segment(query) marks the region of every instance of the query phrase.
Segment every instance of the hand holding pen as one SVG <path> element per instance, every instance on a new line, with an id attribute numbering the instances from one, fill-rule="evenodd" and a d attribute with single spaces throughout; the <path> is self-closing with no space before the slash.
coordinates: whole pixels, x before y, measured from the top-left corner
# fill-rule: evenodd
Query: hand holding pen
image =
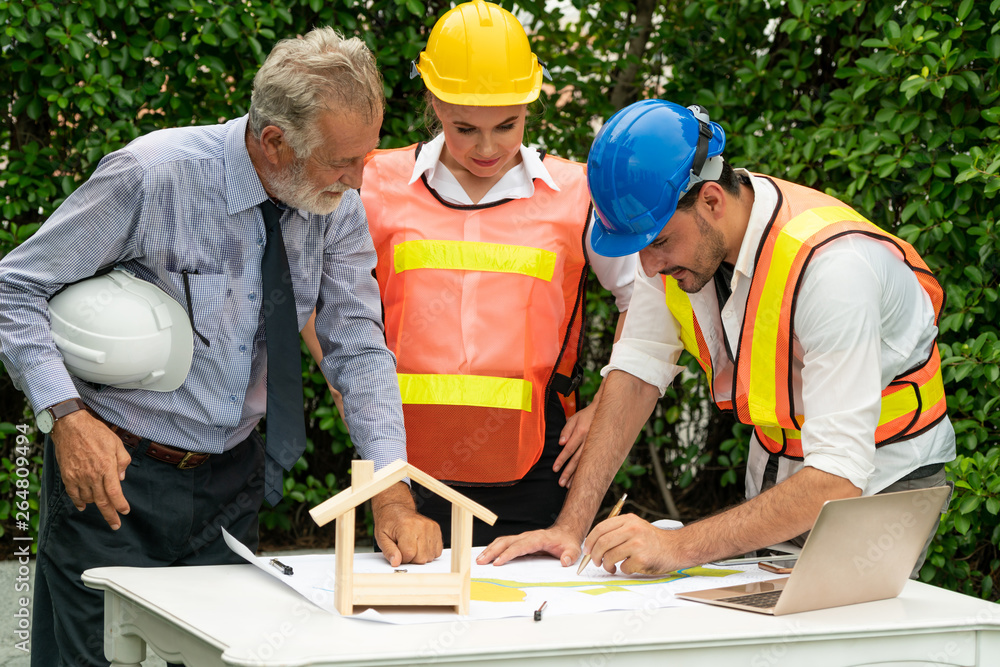
<path id="1" fill-rule="evenodd" d="M 625 492 L 613 508 L 608 518 L 609 519 L 616 517 L 621 511 L 628 494 Z M 591 555 L 588 553 L 583 557 L 577 570 L 577 575 L 580 575 L 591 560 Z"/>

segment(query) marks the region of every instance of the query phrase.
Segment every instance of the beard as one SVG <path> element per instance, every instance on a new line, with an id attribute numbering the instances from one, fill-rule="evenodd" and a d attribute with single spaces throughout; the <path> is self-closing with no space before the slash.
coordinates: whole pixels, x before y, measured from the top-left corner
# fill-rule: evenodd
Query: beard
<path id="1" fill-rule="evenodd" d="M 723 234 L 717 229 L 709 224 L 698 212 L 694 210 L 693 215 L 700 232 L 702 244 L 695 256 L 690 267 L 670 267 L 659 272 L 666 275 L 682 269 L 689 274 L 684 281 L 678 280 L 678 287 L 686 293 L 693 294 L 702 290 L 713 278 L 720 265 L 725 259 L 728 252 Z"/>
<path id="2" fill-rule="evenodd" d="M 269 180 L 269 185 L 274 197 L 290 207 L 304 210 L 316 215 L 328 215 L 334 212 L 342 199 L 342 194 L 350 188 L 339 182 L 318 191 L 310 184 L 306 173 L 304 160 L 296 159 L 288 168 L 271 172 Z"/>
<path id="3" fill-rule="evenodd" d="M 706 274 L 702 272 L 696 272 L 689 269 L 685 269 L 689 275 L 689 280 L 685 281 L 678 280 L 677 283 L 679 288 L 686 293 L 693 294 L 698 292 L 713 278 L 713 274 Z"/>

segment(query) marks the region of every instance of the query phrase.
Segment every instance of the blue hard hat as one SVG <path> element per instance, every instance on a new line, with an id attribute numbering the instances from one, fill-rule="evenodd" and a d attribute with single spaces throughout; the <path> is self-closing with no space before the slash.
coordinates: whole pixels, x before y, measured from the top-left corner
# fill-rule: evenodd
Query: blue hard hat
<path id="1" fill-rule="evenodd" d="M 615 257 L 638 252 L 652 242 L 675 212 L 678 201 L 692 185 L 703 180 L 701 176 L 705 161 L 722 154 L 725 144 L 725 134 L 720 125 L 709 120 L 707 111 L 697 106 L 686 108 L 665 100 L 651 99 L 635 103 L 615 113 L 597 133 L 588 157 L 587 179 L 597 218 L 592 233 L 592 247 L 601 255 Z"/>

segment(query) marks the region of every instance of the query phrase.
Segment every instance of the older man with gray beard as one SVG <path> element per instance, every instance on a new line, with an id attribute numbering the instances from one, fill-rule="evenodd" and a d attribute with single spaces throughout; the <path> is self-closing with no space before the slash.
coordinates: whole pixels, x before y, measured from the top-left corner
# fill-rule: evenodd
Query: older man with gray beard
<path id="1" fill-rule="evenodd" d="M 359 196 L 364 156 L 377 146 L 384 102 L 381 79 L 372 55 L 362 42 L 323 28 L 277 44 L 255 78 L 250 114 L 221 125 L 157 130 L 104 158 L 91 178 L 67 199 L 35 235 L 0 262 L 0 358 L 17 386 L 27 394 L 46 439 L 32 646 L 32 666 L 107 665 L 103 652 L 103 594 L 83 587 L 80 576 L 85 569 L 109 565 L 154 566 L 217 564 L 238 561 L 221 539 L 222 527 L 253 549 L 257 544 L 257 513 L 265 497 L 272 504 L 281 499 L 281 468 L 288 469 L 306 448 L 297 344 L 281 375 L 299 390 L 276 391 L 274 334 L 281 326 L 295 337 L 315 307 L 323 351 L 322 370 L 344 393 L 347 421 L 359 452 L 380 467 L 406 454 L 394 359 L 384 345 L 377 285 L 371 274 L 376 260 Z M 194 333 L 191 367 L 178 387 L 157 390 L 93 384 L 71 373 L 50 332 L 48 300 L 57 292 L 113 266 L 155 286 L 184 307 Z M 402 483 L 375 501 L 376 518 L 386 538 L 400 543 L 404 559 L 423 562 L 439 555 L 442 541 L 436 524 L 419 518 Z M 265 445 L 253 429 L 267 413 L 270 433 L 275 403 L 286 403 L 287 432 L 272 434 Z M 284 286 L 268 286 L 268 274 L 283 274 Z M 284 323 L 267 318 L 285 311 Z"/>

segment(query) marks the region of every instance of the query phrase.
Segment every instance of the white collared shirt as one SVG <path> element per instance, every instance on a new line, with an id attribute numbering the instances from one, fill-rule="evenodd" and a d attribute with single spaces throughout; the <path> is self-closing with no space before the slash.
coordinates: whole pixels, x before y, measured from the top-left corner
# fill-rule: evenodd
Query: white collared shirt
<path id="1" fill-rule="evenodd" d="M 854 233 L 824 246 L 806 267 L 795 316 L 793 392 L 806 417 L 802 430 L 803 462 L 781 458 L 778 473 L 779 482 L 806 465 L 846 478 L 868 495 L 878 492 L 916 468 L 955 458 L 955 433 L 947 418 L 922 435 L 876 449 L 873 438 L 881 407 L 881 390 L 893 378 L 924 361 L 937 332 L 930 300 L 912 273 L 884 244 Z M 661 395 L 682 368 L 675 364 L 683 348 L 677 324 L 666 305 L 662 276 L 646 276 L 638 263 L 631 309 L 620 340 L 614 347 L 609 364 L 601 371 L 621 370 L 659 388 Z M 751 176 L 755 199 L 731 283 L 732 295 L 720 311 L 712 280 L 690 299 L 697 312 L 710 312 L 712 320 L 703 324 L 708 346 L 720 352 L 713 355 L 718 401 L 729 400 L 733 366 L 716 337 L 725 334 L 733 351 L 737 349 L 758 246 L 777 203 L 777 191 L 767 179 Z M 768 454 L 753 436 L 747 468 L 747 497 L 758 494 Z"/>
<path id="2" fill-rule="evenodd" d="M 538 178 L 555 191 L 560 190 L 546 168 L 536 149 L 521 145 L 520 150 L 521 162 L 506 172 L 477 204 L 484 205 L 507 199 L 531 198 L 535 190 L 534 180 Z M 423 145 L 417 157 L 409 183 L 412 184 L 425 175 L 429 187 L 447 202 L 458 205 L 471 205 L 475 204 L 455 177 L 440 159 L 444 145 L 444 134 L 439 135 Z M 637 254 L 619 258 L 610 258 L 599 255 L 592 249 L 590 230 L 594 223 L 592 217 L 586 233 L 588 259 L 600 283 L 613 294 L 619 311 L 627 310 L 630 302 L 637 261 Z"/>

